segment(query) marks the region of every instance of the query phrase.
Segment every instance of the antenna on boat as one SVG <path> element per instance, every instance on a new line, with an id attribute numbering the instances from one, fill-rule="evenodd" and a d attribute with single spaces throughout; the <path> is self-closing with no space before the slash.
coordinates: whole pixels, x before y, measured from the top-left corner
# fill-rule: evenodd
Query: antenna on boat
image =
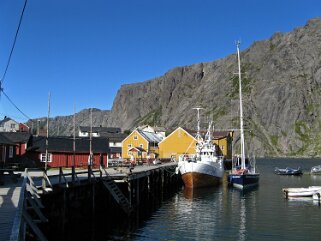
<path id="1" fill-rule="evenodd" d="M 242 97 L 242 87 L 241 83 L 242 83 L 241 75 L 241 71 L 240 52 L 239 48 L 240 44 L 240 41 L 237 41 L 237 48 L 238 66 L 239 85 L 239 93 L 240 111 L 240 129 L 241 147 L 241 158 L 242 164 L 241 168 L 245 168 L 245 147 L 244 134 L 243 120 L 243 116 Z"/>
<path id="2" fill-rule="evenodd" d="M 197 132 L 196 137 L 197 141 L 200 141 L 202 139 L 200 133 L 200 110 L 205 108 L 197 107 L 196 107 L 192 109 L 198 110 L 197 111 Z"/>

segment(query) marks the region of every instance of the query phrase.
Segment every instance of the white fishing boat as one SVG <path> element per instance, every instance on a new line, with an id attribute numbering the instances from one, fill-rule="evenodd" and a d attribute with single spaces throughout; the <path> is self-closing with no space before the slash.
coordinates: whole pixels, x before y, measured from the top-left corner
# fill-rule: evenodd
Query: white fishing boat
<path id="1" fill-rule="evenodd" d="M 321 175 L 321 165 L 317 165 L 319 166 L 315 166 L 311 168 L 310 173 L 310 174 L 317 175 Z"/>
<path id="2" fill-rule="evenodd" d="M 238 41 L 237 46 L 238 67 L 239 85 L 240 119 L 240 133 L 241 151 L 241 155 L 237 159 L 237 161 L 232 163 L 232 169 L 228 177 L 228 183 L 233 186 L 239 188 L 243 189 L 249 187 L 258 185 L 259 180 L 259 173 L 256 172 L 255 163 L 254 161 L 248 161 L 246 164 L 245 145 L 244 132 L 243 121 L 243 117 L 242 94 L 242 90 L 241 69 L 240 56 L 239 45 L 240 43 Z"/>
<path id="3" fill-rule="evenodd" d="M 183 155 L 179 157 L 178 165 L 176 171 L 176 173 L 180 172 L 183 181 L 186 188 L 196 188 L 201 187 L 212 186 L 216 185 L 221 182 L 224 172 L 223 157 L 217 155 L 216 146 L 213 144 L 211 130 L 212 126 L 212 122 L 209 123 L 208 131 L 205 136 L 205 140 L 201 137 L 200 132 L 200 119 L 199 112 L 201 108 L 195 108 L 197 111 L 197 130 L 196 141 L 197 139 L 196 148 L 196 154 L 192 155 Z"/>
<path id="4" fill-rule="evenodd" d="M 282 190 L 284 194 L 285 198 L 312 198 L 314 194 L 319 193 L 321 192 L 321 186 L 310 186 L 306 188 L 283 188 Z"/>

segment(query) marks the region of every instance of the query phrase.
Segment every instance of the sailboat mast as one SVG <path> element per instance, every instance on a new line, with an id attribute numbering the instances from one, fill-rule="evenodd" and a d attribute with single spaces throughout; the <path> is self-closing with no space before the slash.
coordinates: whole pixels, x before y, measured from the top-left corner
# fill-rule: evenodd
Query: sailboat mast
<path id="1" fill-rule="evenodd" d="M 245 169 L 245 147 L 244 134 L 243 119 L 243 115 L 242 96 L 242 86 L 241 71 L 240 52 L 239 48 L 240 42 L 239 40 L 237 43 L 237 48 L 238 66 L 239 85 L 239 94 L 240 112 L 240 127 L 241 153 L 241 168 Z"/>

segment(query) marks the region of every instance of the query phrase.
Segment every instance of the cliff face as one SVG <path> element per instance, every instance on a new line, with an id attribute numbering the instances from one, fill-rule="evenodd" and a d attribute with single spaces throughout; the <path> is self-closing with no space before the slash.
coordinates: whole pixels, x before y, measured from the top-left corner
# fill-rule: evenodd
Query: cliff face
<path id="1" fill-rule="evenodd" d="M 256 42 L 249 48 L 241 52 L 243 93 L 243 103 L 244 109 L 246 149 L 258 156 L 321 156 L 321 122 L 320 118 L 321 108 L 321 18 L 311 19 L 304 27 L 298 28 L 288 33 L 276 33 L 270 39 Z M 238 76 L 234 74 L 238 71 L 236 55 L 234 54 L 216 61 L 171 69 L 163 76 L 144 82 L 125 85 L 120 88 L 114 101 L 111 111 L 94 110 L 93 115 L 94 126 L 112 126 L 130 129 L 140 124 L 147 124 L 167 127 L 173 129 L 179 126 L 195 129 L 196 123 L 196 112 L 191 108 L 199 106 L 203 107 L 202 116 L 203 123 L 212 118 L 216 129 L 239 129 Z M 54 118 L 50 129 L 55 128 L 51 133 L 56 134 L 59 126 L 60 134 L 72 134 L 72 116 Z M 76 115 L 77 125 L 90 125 L 89 110 L 84 110 Z"/>
<path id="2" fill-rule="evenodd" d="M 321 122 L 319 117 L 321 110 L 320 86 L 321 82 L 321 19 L 317 18 L 309 21 L 305 26 L 284 34 L 276 33 L 268 40 L 256 42 L 249 48 L 241 53 L 241 57 L 243 77 L 243 99 L 247 148 L 258 156 L 269 155 L 286 155 L 290 156 L 311 155 L 321 155 L 320 141 L 321 137 Z M 207 118 L 214 119 L 215 129 L 239 128 L 238 119 L 238 76 L 234 74 L 237 70 L 237 60 L 235 54 L 223 59 L 207 63 L 201 63 L 190 66 L 174 68 L 163 76 L 141 83 L 125 85 L 120 88 L 114 102 L 107 124 L 113 126 L 119 126 L 126 130 L 142 123 L 173 128 L 180 126 L 191 128 L 196 126 L 195 112 L 192 108 L 198 106 L 203 106 L 203 121 Z"/>

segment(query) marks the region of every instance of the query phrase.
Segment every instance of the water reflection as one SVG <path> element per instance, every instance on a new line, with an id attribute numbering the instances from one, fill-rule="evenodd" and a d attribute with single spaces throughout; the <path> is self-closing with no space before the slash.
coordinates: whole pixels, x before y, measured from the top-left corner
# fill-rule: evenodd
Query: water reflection
<path id="1" fill-rule="evenodd" d="M 219 193 L 220 188 L 218 187 L 204 187 L 202 188 L 192 189 L 188 188 L 184 188 L 183 190 L 183 194 L 185 198 L 192 201 L 194 198 L 195 200 L 200 198 L 202 199 L 207 197 L 213 194 L 214 193 Z"/>
<path id="2" fill-rule="evenodd" d="M 258 160 L 257 165 L 261 174 L 259 186 L 243 190 L 231 188 L 224 182 L 216 188 L 188 189 L 183 189 L 172 198 L 164 203 L 161 208 L 154 213 L 141 229 L 137 230 L 136 240 L 240 240 L 244 241 L 253 240 L 306 240 L 308 236 L 310 240 L 320 240 L 321 234 L 320 224 L 321 220 L 320 211 L 320 204 L 311 200 L 286 200 L 283 195 L 282 188 L 289 187 L 321 186 L 321 176 L 314 176 L 305 173 L 302 177 L 291 177 L 274 175 L 274 166 L 299 166 L 308 171 L 310 166 L 317 165 L 321 160 L 304 161 L 300 160 Z"/>

